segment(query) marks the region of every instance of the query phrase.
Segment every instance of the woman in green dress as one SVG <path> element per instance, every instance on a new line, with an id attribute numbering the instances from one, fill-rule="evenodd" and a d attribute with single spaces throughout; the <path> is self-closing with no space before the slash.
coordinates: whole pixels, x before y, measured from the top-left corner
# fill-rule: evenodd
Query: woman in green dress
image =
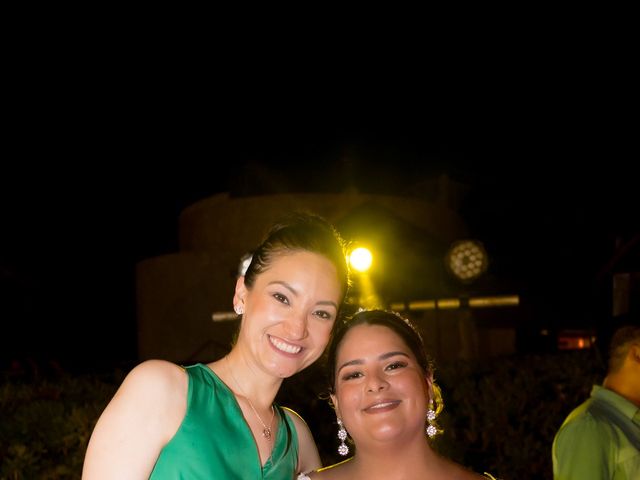
<path id="1" fill-rule="evenodd" d="M 337 231 L 322 218 L 308 214 L 295 214 L 274 226 L 254 252 L 246 273 L 237 279 L 233 302 L 236 313 L 242 316 L 237 339 L 228 355 L 209 364 L 197 364 L 183 368 L 170 362 L 155 360 L 143 362 L 131 371 L 97 422 L 88 446 L 83 471 L 83 479 L 226 479 L 292 479 L 300 472 L 320 467 L 320 458 L 312 436 L 305 422 L 295 413 L 273 403 L 283 380 L 304 369 L 319 358 L 327 344 L 349 284 L 348 271 L 343 242 Z"/>

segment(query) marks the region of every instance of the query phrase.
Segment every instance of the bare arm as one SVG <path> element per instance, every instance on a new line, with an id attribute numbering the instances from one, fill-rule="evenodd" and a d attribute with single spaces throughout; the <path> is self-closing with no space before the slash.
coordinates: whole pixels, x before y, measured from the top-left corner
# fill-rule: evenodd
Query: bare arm
<path id="1" fill-rule="evenodd" d="M 100 417 L 90 439 L 85 458 L 82 476 L 83 480 L 120 479 L 148 479 L 161 450 L 176 432 L 185 415 L 188 380 L 187 375 L 180 367 L 168 362 L 152 360 L 144 362 L 133 369 L 128 375 Z"/>
<path id="2" fill-rule="evenodd" d="M 296 473 L 307 472 L 320 468 L 322 465 L 318 450 L 309 427 L 303 419 L 295 412 L 289 409 L 285 409 L 286 414 L 292 419 L 296 428 L 299 444 L 298 469 Z"/>

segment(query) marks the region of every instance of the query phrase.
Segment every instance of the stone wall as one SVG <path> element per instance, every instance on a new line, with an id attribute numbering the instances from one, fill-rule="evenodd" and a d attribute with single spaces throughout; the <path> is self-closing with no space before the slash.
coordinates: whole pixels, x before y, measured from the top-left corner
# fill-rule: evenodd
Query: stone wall
<path id="1" fill-rule="evenodd" d="M 230 347 L 238 322 L 234 320 L 212 322 L 213 312 L 231 312 L 236 273 L 240 257 L 254 248 L 270 225 L 285 213 L 294 210 L 306 210 L 322 215 L 337 226 L 344 236 L 351 240 L 361 232 L 384 232 L 381 248 L 393 251 L 393 261 L 387 260 L 384 274 L 387 289 L 400 288 L 405 292 L 410 285 L 426 296 L 433 293 L 418 290 L 440 288 L 443 281 L 440 277 L 425 278 L 441 263 L 440 254 L 451 242 L 465 236 L 467 230 L 457 213 L 443 205 L 410 198 L 349 193 L 345 194 L 294 194 L 233 198 L 226 194 L 215 195 L 191 205 L 182 212 L 179 219 L 180 252 L 144 260 L 137 265 L 138 349 L 140 359 L 159 358 L 179 362 L 209 361 L 223 355 Z M 402 255 L 415 271 L 409 279 L 403 271 Z M 404 247 L 426 245 L 422 254 L 411 253 Z M 423 265 L 426 273 L 416 269 Z"/>

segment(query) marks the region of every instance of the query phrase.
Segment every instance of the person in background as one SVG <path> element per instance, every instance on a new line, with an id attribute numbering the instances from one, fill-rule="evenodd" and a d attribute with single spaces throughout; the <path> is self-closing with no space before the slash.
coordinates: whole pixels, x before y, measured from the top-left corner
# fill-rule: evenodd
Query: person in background
<path id="1" fill-rule="evenodd" d="M 242 317 L 236 341 L 228 354 L 217 361 L 183 367 L 161 360 L 145 361 L 131 371 L 98 420 L 89 442 L 83 467 L 83 479 L 174 479 L 178 478 L 271 479 L 292 479 L 300 471 L 320 467 L 320 458 L 311 433 L 305 422 L 294 412 L 274 404 L 274 400 L 283 381 L 316 361 L 325 349 L 349 285 L 349 273 L 345 255 L 345 244 L 336 229 L 322 218 L 311 214 L 295 213 L 272 227 L 263 242 L 255 249 L 246 273 L 237 279 L 233 301 L 235 312 Z"/>
<path id="2" fill-rule="evenodd" d="M 359 311 L 338 328 L 328 347 L 328 372 L 330 384 L 330 397 L 337 416 L 339 445 L 338 452 L 342 455 L 348 455 L 347 434 L 351 437 L 355 447 L 355 454 L 347 460 L 316 471 L 301 474 L 297 479 L 372 480 L 453 479 L 468 480 L 484 478 L 435 453 L 428 440 L 439 432 L 435 420 L 442 407 L 441 395 L 433 377 L 433 367 L 419 333 L 410 322 L 395 313 L 382 310 Z"/>
<path id="3" fill-rule="evenodd" d="M 555 435 L 552 446 L 553 475 L 555 480 L 640 480 L 640 325 L 619 327 L 614 333 L 610 343 L 607 373 L 602 385 L 594 385 L 589 398 L 569 414 Z"/>

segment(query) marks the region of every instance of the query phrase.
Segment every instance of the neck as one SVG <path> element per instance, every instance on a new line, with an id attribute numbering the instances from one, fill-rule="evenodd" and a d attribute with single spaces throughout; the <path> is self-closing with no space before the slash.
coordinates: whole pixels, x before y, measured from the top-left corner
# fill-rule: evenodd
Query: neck
<path id="1" fill-rule="evenodd" d="M 640 379 L 637 373 L 632 375 L 623 370 L 617 372 L 608 374 L 603 383 L 603 387 L 615 392 L 629 401 L 639 408 L 640 408 Z"/>
<path id="2" fill-rule="evenodd" d="M 391 448 L 388 444 L 382 445 L 374 445 L 358 446 L 357 453 L 352 460 L 353 478 L 366 478 L 371 480 L 378 479 L 394 480 L 420 478 L 425 480 L 439 478 L 441 471 L 441 459 L 430 447 L 425 437 L 424 441 L 397 442 L 400 444 Z"/>
<path id="3" fill-rule="evenodd" d="M 271 407 L 282 383 L 282 379 L 266 373 L 256 365 L 252 363 L 244 356 L 240 353 L 232 350 L 226 357 L 214 363 L 215 366 L 221 364 L 221 368 L 216 368 L 223 373 L 223 379 L 227 385 L 237 395 L 245 398 L 251 402 L 253 406 L 261 412 L 271 412 Z M 269 417 L 264 420 L 268 421 Z"/>

